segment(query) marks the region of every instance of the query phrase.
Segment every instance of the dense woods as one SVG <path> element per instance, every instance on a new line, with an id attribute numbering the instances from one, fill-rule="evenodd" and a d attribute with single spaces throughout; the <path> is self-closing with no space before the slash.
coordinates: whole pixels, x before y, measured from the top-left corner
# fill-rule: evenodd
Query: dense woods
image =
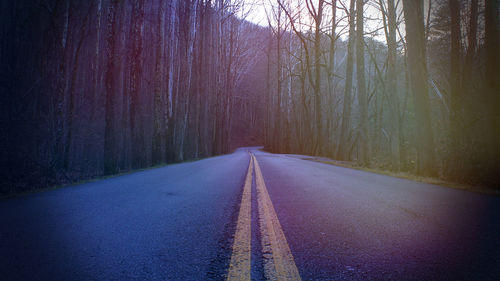
<path id="1" fill-rule="evenodd" d="M 24 0 L 20 1 L 2 1 L 0 9 L 1 97 L 1 192 L 13 192 L 66 183 L 101 175 L 108 175 L 139 168 L 220 154 L 229 152 L 231 135 L 245 135 L 240 127 L 255 126 L 259 116 L 258 107 L 259 87 L 254 87 L 260 79 L 256 70 L 266 65 L 260 49 L 262 28 L 242 20 L 246 7 L 242 1 L 204 0 L 106 0 L 84 1 L 61 0 L 47 1 Z M 240 113 L 235 119 L 233 111 Z"/>
<path id="2" fill-rule="evenodd" d="M 271 152 L 317 155 L 397 172 L 401 171 L 466 183 L 500 186 L 500 36 L 499 1 L 493 0 L 264 0 L 268 27 L 245 21 L 254 1 L 232 0 L 105 0 L 82 1 L 62 0 L 22 0 L 0 2 L 0 129 L 1 193 L 18 192 L 168 163 L 226 153 L 239 146 L 261 144 Z"/>
<path id="3" fill-rule="evenodd" d="M 268 17 L 273 19 L 271 30 L 274 38 L 267 51 L 270 55 L 268 80 L 269 90 L 268 112 L 272 112 L 266 120 L 266 147 L 273 152 L 289 152 L 325 156 L 338 160 L 351 161 L 361 166 L 408 172 L 425 176 L 440 177 L 448 180 L 496 187 L 500 186 L 499 175 L 500 130 L 499 115 L 500 106 L 499 67 L 499 2 L 494 0 L 431 0 L 427 1 L 365 0 L 315 1 L 269 0 Z"/>

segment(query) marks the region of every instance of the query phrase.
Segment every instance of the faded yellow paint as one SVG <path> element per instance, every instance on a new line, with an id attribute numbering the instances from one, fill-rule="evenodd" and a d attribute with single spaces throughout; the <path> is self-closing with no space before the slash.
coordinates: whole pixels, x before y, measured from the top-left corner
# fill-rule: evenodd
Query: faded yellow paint
<path id="1" fill-rule="evenodd" d="M 257 160 L 252 153 L 256 180 L 258 207 L 262 244 L 262 248 L 264 255 L 264 271 L 266 279 L 271 280 L 302 280 L 297 268 L 292 254 L 270 198 Z"/>
<path id="2" fill-rule="evenodd" d="M 232 254 L 228 273 L 227 280 L 251 280 L 251 204 L 251 190 L 252 184 L 253 162 L 251 157 L 244 185 L 242 197 L 233 245 L 232 250 Z"/>

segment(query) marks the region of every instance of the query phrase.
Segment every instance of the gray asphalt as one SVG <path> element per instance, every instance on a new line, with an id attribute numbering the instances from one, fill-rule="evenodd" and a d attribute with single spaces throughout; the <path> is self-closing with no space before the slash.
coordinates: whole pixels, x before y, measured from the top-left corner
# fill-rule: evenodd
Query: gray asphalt
<path id="1" fill-rule="evenodd" d="M 243 184 L 250 158 L 245 148 L 231 154 L 188 163 L 178 164 L 84 184 L 0 201 L 0 280 L 221 280 L 229 263 L 232 241 Z M 299 159 L 293 156 L 270 154 L 252 149 L 258 160 L 272 201 L 298 268 L 303 280 L 496 280 L 500 273 L 500 197 L 490 196 L 431 185 Z M 259 250 L 257 241 L 252 241 L 253 249 Z M 262 278 L 257 269 L 253 279 Z M 253 240 L 259 240 L 259 235 L 253 235 Z M 254 261 L 253 266 L 258 267 L 260 263 Z"/>
<path id="2" fill-rule="evenodd" d="M 226 256 L 231 245 L 227 245 L 234 214 L 238 207 L 241 190 L 249 160 L 248 152 L 240 150 L 235 153 L 194 162 L 173 165 L 66 188 L 0 201 L 0 280 L 198 280 L 217 279 L 225 267 Z"/>
<path id="3" fill-rule="evenodd" d="M 490 196 L 422 183 L 285 156 L 259 152 L 255 152 L 267 187 L 301 276 L 303 280 L 500 280 L 500 197 Z"/>

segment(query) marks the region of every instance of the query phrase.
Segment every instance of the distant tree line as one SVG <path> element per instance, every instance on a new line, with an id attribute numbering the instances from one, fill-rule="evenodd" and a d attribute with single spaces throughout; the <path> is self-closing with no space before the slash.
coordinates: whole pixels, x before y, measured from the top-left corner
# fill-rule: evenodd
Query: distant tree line
<path id="1" fill-rule="evenodd" d="M 53 0 L 49 1 L 22 0 L 18 1 L 0 1 L 0 57 L 1 125 L 0 154 L 2 170 L 0 180 L 2 193 L 15 192 L 53 185 L 160 164 L 204 157 L 229 152 L 231 128 L 240 128 L 232 124 L 235 109 L 239 111 L 238 120 L 252 125 L 258 117 L 258 93 L 255 99 L 241 98 L 241 91 L 253 96 L 251 88 L 243 83 L 246 73 L 254 73 L 255 65 L 263 64 L 259 55 L 262 43 L 261 28 L 240 19 L 245 9 L 244 1 L 212 0 L 99 0 L 87 1 Z"/>
<path id="2" fill-rule="evenodd" d="M 265 130 L 265 144 L 267 149 L 274 152 L 288 152 L 327 156 L 340 160 L 353 161 L 359 165 L 397 171 L 406 171 L 425 176 L 437 176 L 455 181 L 500 187 L 500 47 L 499 0 L 432 0 L 426 1 L 398 0 L 269 0 L 267 14 L 270 25 L 268 33 L 270 38 L 266 51 L 268 59 L 267 84 L 267 112 Z"/>
<path id="3" fill-rule="evenodd" d="M 260 27 L 243 20 L 249 0 L 103 0 L 83 1 L 61 0 L 21 0 L 0 2 L 0 193 L 7 193 L 66 183 L 146 167 L 225 153 L 238 146 L 263 143 L 267 150 L 327 156 L 364 166 L 441 177 L 457 181 L 498 186 L 500 161 L 500 37 L 499 2 L 494 0 L 266 0 L 268 27 Z"/>

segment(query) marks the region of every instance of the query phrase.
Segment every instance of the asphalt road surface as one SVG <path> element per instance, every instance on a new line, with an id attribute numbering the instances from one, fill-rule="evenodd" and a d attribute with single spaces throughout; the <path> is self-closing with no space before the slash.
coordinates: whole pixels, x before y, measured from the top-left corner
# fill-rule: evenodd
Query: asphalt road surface
<path id="1" fill-rule="evenodd" d="M 416 182 L 304 160 L 296 156 L 274 154 L 243 148 L 231 154 L 181 164 L 177 164 L 79 185 L 7 199 L 0 200 L 0 280 L 225 280 L 230 268 L 251 267 L 245 270 L 253 280 L 271 279 L 334 280 L 500 280 L 500 197 L 485 195 Z M 246 256 L 251 257 L 251 262 L 241 262 Z"/>

